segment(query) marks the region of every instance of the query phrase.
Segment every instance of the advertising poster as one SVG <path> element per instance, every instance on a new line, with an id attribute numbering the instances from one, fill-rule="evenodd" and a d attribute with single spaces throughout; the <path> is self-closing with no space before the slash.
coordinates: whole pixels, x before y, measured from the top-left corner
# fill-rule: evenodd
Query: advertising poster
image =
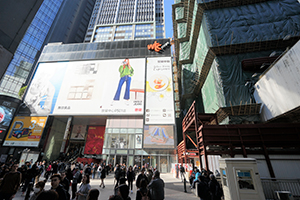
<path id="1" fill-rule="evenodd" d="M 158 125 L 145 125 L 144 128 L 144 143 L 143 147 L 146 148 L 174 148 L 174 126 L 172 125 L 166 125 L 162 126 Z"/>
<path id="2" fill-rule="evenodd" d="M 87 126 L 85 125 L 74 125 L 72 131 L 71 138 L 69 139 L 76 140 L 84 140 L 86 135 L 86 130 Z"/>
<path id="3" fill-rule="evenodd" d="M 61 84 L 64 78 L 65 72 L 68 66 L 68 62 L 58 62 L 56 63 L 40 63 L 29 87 L 27 93 L 25 97 L 25 102 L 27 106 L 28 106 L 30 110 L 32 115 L 45 115 L 52 114 L 58 95 L 60 91 Z"/>
<path id="4" fill-rule="evenodd" d="M 16 117 L 15 117 L 7 135 L 3 144 L 3 146 L 15 146 L 34 147 L 38 147 L 39 142 L 45 126 L 47 119 L 47 117 L 33 117 L 25 116 L 27 117 L 20 116 Z"/>
<path id="5" fill-rule="evenodd" d="M 13 118 L 15 112 L 18 106 L 21 102 L 20 100 L 5 96 L 1 95 L 0 96 L 0 131 L 6 131 L 9 125 Z"/>
<path id="6" fill-rule="evenodd" d="M 40 115 L 49 114 L 63 115 L 66 113 L 75 115 L 82 114 L 87 115 L 91 114 L 100 115 L 143 115 L 144 99 L 145 77 L 145 58 L 137 59 L 123 59 L 88 61 L 80 61 L 57 63 L 40 63 L 25 98 L 26 103 L 29 107 L 32 113 Z"/>
<path id="7" fill-rule="evenodd" d="M 105 126 L 90 126 L 88 130 L 88 133 L 84 150 L 84 154 L 95 154 L 97 155 L 102 154 L 103 144 L 104 140 Z"/>
<path id="8" fill-rule="evenodd" d="M 173 83 L 172 66 L 170 57 L 162 57 L 160 58 L 148 58 L 147 61 L 146 98 L 145 115 L 145 124 L 175 124 L 174 109 Z"/>
<path id="9" fill-rule="evenodd" d="M 141 150 L 142 146 L 142 135 L 138 134 L 140 135 L 136 135 L 136 143 L 135 148 L 140 148 Z"/>

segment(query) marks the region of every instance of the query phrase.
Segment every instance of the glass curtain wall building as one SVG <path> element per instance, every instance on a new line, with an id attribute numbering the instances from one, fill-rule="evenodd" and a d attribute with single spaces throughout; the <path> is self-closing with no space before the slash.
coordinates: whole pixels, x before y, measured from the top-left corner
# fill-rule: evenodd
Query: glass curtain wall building
<path id="1" fill-rule="evenodd" d="M 18 93 L 20 89 L 25 83 L 34 64 L 36 60 L 36 57 L 42 46 L 49 30 L 63 1 L 64 0 L 44 0 L 33 20 L 31 24 L 28 28 L 14 55 L 14 57 L 10 63 L 5 74 L 2 79 L 0 85 L 0 94 L 11 96 L 18 98 Z"/>
<path id="2" fill-rule="evenodd" d="M 163 11 L 163 0 L 97 0 L 92 15 L 85 38 L 85 42 L 97 42 L 112 41 L 129 40 L 144 39 L 165 38 L 165 29 Z"/>

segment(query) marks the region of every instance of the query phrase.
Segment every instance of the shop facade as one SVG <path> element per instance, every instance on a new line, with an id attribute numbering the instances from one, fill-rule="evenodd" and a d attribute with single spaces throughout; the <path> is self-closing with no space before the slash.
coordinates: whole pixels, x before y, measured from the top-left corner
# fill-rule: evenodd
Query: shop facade
<path id="1" fill-rule="evenodd" d="M 24 102 L 27 107 L 21 109 L 17 115 L 29 118 L 40 117 L 46 117 L 46 122 L 39 136 L 33 137 L 40 142 L 32 148 L 38 148 L 42 150 L 44 159 L 52 160 L 63 154 L 70 157 L 78 155 L 88 158 L 100 159 L 111 164 L 124 163 L 128 165 L 149 166 L 157 167 L 163 172 L 169 172 L 171 168 L 171 163 L 175 162 L 175 148 L 177 144 L 177 135 L 175 123 L 173 73 L 169 38 L 158 40 L 145 40 L 74 44 L 49 44 L 44 48 L 25 96 Z M 15 141 L 5 143 L 12 146 Z M 31 141 L 33 136 L 26 138 Z M 127 73 L 124 77 L 125 69 Z"/>

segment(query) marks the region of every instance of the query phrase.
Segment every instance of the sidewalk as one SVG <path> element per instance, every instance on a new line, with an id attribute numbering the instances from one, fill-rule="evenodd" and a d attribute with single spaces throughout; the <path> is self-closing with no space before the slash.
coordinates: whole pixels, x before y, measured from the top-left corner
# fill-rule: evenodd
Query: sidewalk
<path id="1" fill-rule="evenodd" d="M 165 199 L 168 200 L 177 200 L 188 199 L 190 200 L 195 199 L 199 199 L 193 194 L 192 193 L 189 187 L 189 186 L 188 182 L 186 186 L 187 188 L 187 193 L 184 193 L 184 189 L 183 182 L 182 183 L 180 179 L 173 178 L 172 174 L 170 173 L 164 173 L 166 174 L 161 174 L 161 178 L 164 180 L 165 184 Z M 105 179 L 105 188 L 99 188 L 100 180 L 98 179 L 91 179 L 90 185 L 94 188 L 95 188 L 99 189 L 100 193 L 100 197 L 97 199 L 102 200 L 107 200 L 110 195 L 113 195 L 114 180 L 113 176 L 115 175 L 111 174 Z M 135 200 L 136 194 L 136 190 L 135 183 L 134 181 L 133 194 L 130 194 L 131 200 Z M 21 192 L 19 191 L 14 199 L 15 200 L 23 200 L 24 198 L 25 197 L 21 197 Z M 45 190 L 49 190 L 51 188 L 50 181 L 48 181 L 45 186 Z"/>

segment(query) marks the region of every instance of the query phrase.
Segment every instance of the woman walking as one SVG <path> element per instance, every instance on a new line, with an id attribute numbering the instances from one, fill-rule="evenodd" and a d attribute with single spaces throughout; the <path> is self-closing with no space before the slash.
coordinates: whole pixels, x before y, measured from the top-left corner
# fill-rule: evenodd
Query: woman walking
<path id="1" fill-rule="evenodd" d="M 99 187 L 103 186 L 103 188 L 105 188 L 104 181 L 104 180 L 106 177 L 106 171 L 105 164 L 102 168 L 100 177 L 101 181 L 101 185 L 100 183 Z"/>
<path id="2" fill-rule="evenodd" d="M 133 192 L 133 182 L 135 178 L 135 174 L 134 173 L 132 165 L 131 167 L 130 165 L 127 172 L 127 176 L 128 186 L 131 191 L 132 194 Z"/>
<path id="3" fill-rule="evenodd" d="M 86 200 L 87 198 L 88 193 L 91 188 L 90 184 L 88 183 L 90 183 L 90 179 L 88 175 L 83 175 L 82 181 L 82 185 L 81 183 L 79 190 L 76 193 L 77 200 Z"/>

